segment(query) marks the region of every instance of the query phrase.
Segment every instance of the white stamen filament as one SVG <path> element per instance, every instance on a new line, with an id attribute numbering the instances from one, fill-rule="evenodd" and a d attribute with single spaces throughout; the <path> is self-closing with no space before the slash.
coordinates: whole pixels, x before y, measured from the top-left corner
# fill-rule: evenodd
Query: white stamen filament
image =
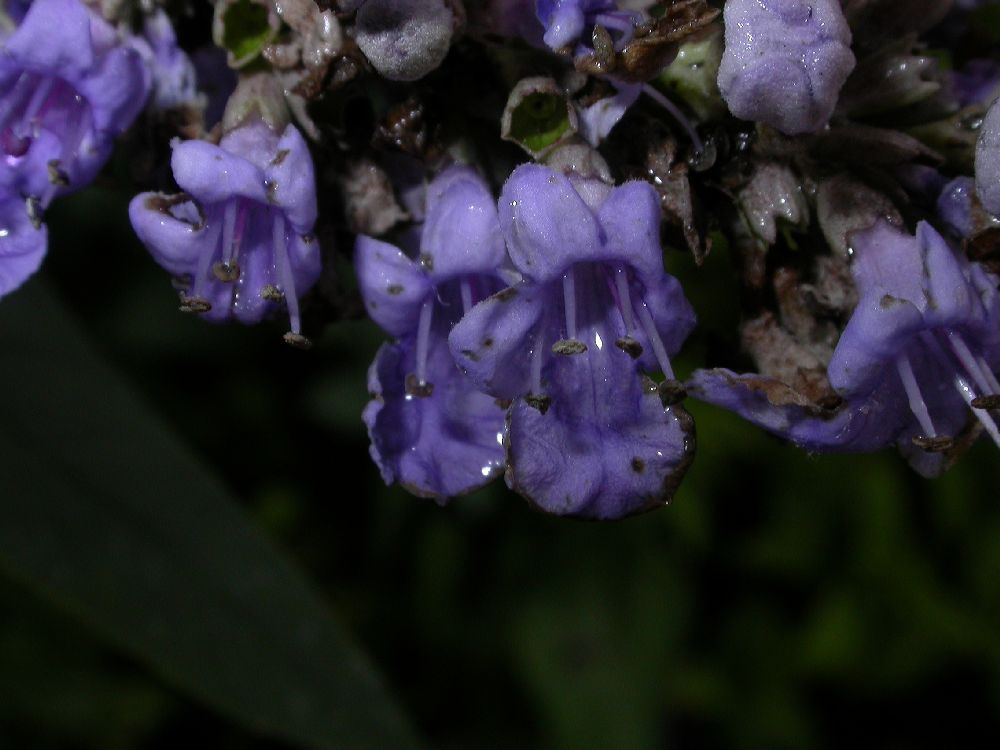
<path id="1" fill-rule="evenodd" d="M 676 379 L 667 352 L 656 328 L 655 322 L 645 302 L 640 301 L 638 308 L 639 317 L 643 328 L 652 346 L 655 357 L 665 377 L 671 380 Z"/>
<path id="2" fill-rule="evenodd" d="M 290 261 L 288 257 L 284 215 L 277 210 L 273 225 L 273 243 L 277 265 L 277 270 L 289 316 L 291 332 L 297 335 L 301 334 L 301 324 L 298 303 Z"/>
<path id="3" fill-rule="evenodd" d="M 540 324 L 537 334 L 534 347 L 531 353 L 531 393 L 534 395 L 542 395 L 541 378 L 541 372 L 544 353 L 544 319 L 541 326 Z"/>
<path id="4" fill-rule="evenodd" d="M 34 138 L 37 134 L 37 128 L 31 127 L 36 117 L 49 96 L 54 84 L 54 79 L 50 77 L 44 78 L 34 92 L 22 118 L 22 124 L 30 133 Z M 23 133 L 20 135 L 26 135 L 29 133 Z"/>
<path id="5" fill-rule="evenodd" d="M 906 393 L 911 411 L 923 430 L 925 437 L 933 437 L 937 436 L 928 408 L 923 398 L 909 359 L 905 354 L 901 354 L 896 357 L 896 367 Z"/>
<path id="6" fill-rule="evenodd" d="M 204 252 L 199 259 L 194 278 L 192 293 L 193 297 L 201 299 L 208 299 L 204 293 L 205 285 L 209 280 L 211 262 L 214 255 L 214 250 L 215 244 L 218 240 L 220 232 L 220 228 L 218 224 L 213 225 L 215 226 L 210 225 L 206 231 L 211 233 L 210 241 L 206 243 L 207 247 L 213 249 L 212 251 Z"/>
<path id="7" fill-rule="evenodd" d="M 619 310 L 620 310 L 627 335 L 631 335 L 636 326 L 628 282 L 627 274 L 624 268 L 619 267 L 615 273 L 615 282 L 618 295 Z"/>
<path id="8" fill-rule="evenodd" d="M 469 280 L 464 278 L 460 281 L 460 290 L 463 309 L 463 313 L 468 313 L 473 305 L 472 298 L 472 292 Z"/>
<path id="9" fill-rule="evenodd" d="M 574 269 L 571 266 L 563 276 L 563 285 L 565 312 L 565 317 L 567 329 L 567 339 L 576 339 L 576 298 Z"/>
<path id="10" fill-rule="evenodd" d="M 3 128 L 14 114 L 25 98 L 30 93 L 31 75 L 27 72 L 23 72 L 19 77 L 17 81 L 8 94 L 4 103 L 5 105 L 0 111 L 0 128 Z"/>
<path id="11" fill-rule="evenodd" d="M 680 109 L 664 95 L 651 85 L 647 83 L 642 85 L 642 91 L 651 98 L 667 110 L 686 132 L 694 147 L 696 155 L 702 153 L 704 149 L 703 144 L 694 127 Z"/>
<path id="12" fill-rule="evenodd" d="M 974 408 L 970 405 L 972 401 L 977 395 L 970 385 L 960 373 L 955 374 L 954 384 L 959 393 L 970 407 L 973 413 L 978 419 L 998 447 L 1000 447 L 1000 431 L 997 426 L 992 417 L 987 410 Z"/>
<path id="13" fill-rule="evenodd" d="M 420 385 L 427 385 L 427 361 L 428 357 L 434 300 L 430 298 L 425 300 L 421 308 L 418 324 L 418 330 L 416 346 L 416 377 Z"/>
<path id="14" fill-rule="evenodd" d="M 232 248 L 234 231 L 239 200 L 238 199 L 227 202 L 224 212 L 222 234 L 222 259 L 225 264 L 229 264 L 233 254 Z"/>
<path id="15" fill-rule="evenodd" d="M 983 392 L 979 395 L 994 394 L 1000 394 L 1000 385 L 987 364 L 982 358 L 975 357 L 962 337 L 954 331 L 948 331 L 947 336 L 950 346 L 975 383 Z"/>

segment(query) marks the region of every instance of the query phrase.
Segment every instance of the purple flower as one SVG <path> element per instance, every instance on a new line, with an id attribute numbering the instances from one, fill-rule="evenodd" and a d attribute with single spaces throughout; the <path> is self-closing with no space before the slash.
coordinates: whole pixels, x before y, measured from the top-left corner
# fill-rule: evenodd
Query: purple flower
<path id="1" fill-rule="evenodd" d="M 634 30 L 634 23 L 639 14 L 619 11 L 614 0 L 536 0 L 536 14 L 545 29 L 543 40 L 552 50 L 560 50 L 568 46 L 574 46 L 584 34 L 585 28 L 599 24 L 604 26 L 610 30 L 620 32 L 628 42 Z"/>
<path id="2" fill-rule="evenodd" d="M 130 38 L 129 43 L 142 57 L 151 74 L 153 89 L 151 104 L 156 110 L 166 110 L 184 106 L 200 106 L 202 101 L 197 88 L 197 78 L 194 64 L 184 51 L 178 46 L 175 32 L 168 16 L 163 10 L 157 9 L 143 19 L 143 34 Z"/>
<path id="3" fill-rule="evenodd" d="M 850 49 L 851 35 L 838 0 L 729 0 L 724 9 L 725 49 L 718 76 L 719 88 L 732 113 L 738 118 L 763 122 L 789 135 L 814 132 L 825 126 L 835 108 L 840 90 L 854 66 L 855 58 Z"/>
<path id="4" fill-rule="evenodd" d="M 192 140 L 174 144 L 171 164 L 176 182 L 184 192 L 174 196 L 147 192 L 133 198 L 129 210 L 133 227 L 156 261 L 179 280 L 183 310 L 198 312 L 213 321 L 237 320 L 248 324 L 258 322 L 284 300 L 291 323 L 290 343 L 306 343 L 300 334 L 299 297 L 314 284 L 320 273 L 320 248 L 311 234 L 317 211 L 313 167 L 308 148 L 298 130 L 290 124 L 281 135 L 259 120 L 230 131 L 218 145 Z"/>
<path id="5" fill-rule="evenodd" d="M 35 0 L 16 30 L 0 42 L 0 144 L 4 157 L 0 165 L 0 200 L 3 204 L 3 224 L 0 228 L 0 261 L 6 266 L 1 273 L 0 297 L 18 286 L 37 268 L 45 251 L 46 233 L 40 229 L 41 215 L 55 197 L 88 185 L 109 157 L 115 136 L 127 128 L 143 106 L 149 88 L 148 75 L 136 51 L 120 45 L 114 29 L 76 0 Z M 20 259 L 7 267 L 9 258 Z"/>
<path id="6" fill-rule="evenodd" d="M 967 237 L 973 232 L 973 196 L 976 189 L 972 178 L 961 176 L 950 181 L 943 187 L 937 199 L 936 206 L 937 214 L 946 226 L 950 233 L 960 239 Z"/>
<path id="7" fill-rule="evenodd" d="M 970 61 L 957 71 L 951 71 L 947 77 L 950 87 L 960 106 L 965 107 L 976 104 L 988 105 L 995 99 L 1000 91 L 1000 62 L 990 59 L 975 59 Z"/>
<path id="8" fill-rule="evenodd" d="M 1000 385 L 995 374 L 1000 366 L 1000 299 L 996 279 L 975 263 L 969 263 L 926 223 L 920 223 L 914 238 L 881 221 L 872 228 L 855 236 L 852 270 L 860 300 L 833 353 L 827 369 L 829 383 L 844 402 L 837 408 L 824 409 L 770 377 L 736 374 L 726 370 L 697 371 L 687 386 L 691 395 L 732 410 L 751 421 L 807 449 L 817 451 L 871 451 L 896 443 L 920 473 L 931 476 L 944 469 L 949 454 L 961 447 L 970 426 L 970 411 L 1000 446 L 1000 433 L 989 410 L 997 408 Z"/>
<path id="9" fill-rule="evenodd" d="M 992 104 L 982 124 L 976 146 L 975 159 L 975 176 L 977 192 L 984 208 L 992 214 L 1000 216 L 1000 99 Z"/>
<path id="10" fill-rule="evenodd" d="M 486 393 L 511 402 L 506 445 L 508 484 L 545 512 L 595 518 L 618 518 L 667 502 L 693 456 L 693 430 L 689 416 L 679 406 L 663 405 L 679 397 L 669 361 L 694 325 L 694 316 L 676 280 L 664 273 L 659 239 L 660 205 L 655 190 L 647 183 L 631 182 L 614 188 L 598 180 L 562 175 L 537 164 L 517 168 L 504 186 L 500 201 L 500 223 L 510 256 L 524 280 L 476 305 L 455 327 L 448 339 L 454 358 Z M 662 370 L 668 381 L 660 388 L 641 373 Z"/>
<path id="11" fill-rule="evenodd" d="M 371 441 L 370 451 L 387 484 L 397 481 L 416 495 L 444 499 L 471 491 L 494 479 L 503 469 L 504 412 L 494 399 L 479 392 L 454 364 L 447 345 L 447 334 L 467 309 L 502 286 L 498 272 L 506 256 L 493 198 L 485 182 L 469 168 L 451 167 L 429 185 L 427 215 L 421 235 L 419 258 L 411 259 L 396 246 L 362 235 L 357 238 L 355 264 L 365 305 L 372 318 L 398 341 L 381 347 L 369 371 L 369 390 L 372 397 L 363 414 Z"/>

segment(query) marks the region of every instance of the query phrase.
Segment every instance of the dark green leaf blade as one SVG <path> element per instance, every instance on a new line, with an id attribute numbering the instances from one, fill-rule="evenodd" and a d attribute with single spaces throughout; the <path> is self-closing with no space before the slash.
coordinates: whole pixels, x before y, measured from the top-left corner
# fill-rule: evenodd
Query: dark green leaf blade
<path id="1" fill-rule="evenodd" d="M 36 280 L 0 304 L 0 565 L 16 578 L 36 588 L 143 661 L 171 683 L 248 727 L 307 746 L 325 748 L 410 748 L 417 744 L 369 665 L 304 578 L 255 531 L 219 481 L 165 428 L 129 385 L 91 350 L 82 331 L 42 282 Z"/>

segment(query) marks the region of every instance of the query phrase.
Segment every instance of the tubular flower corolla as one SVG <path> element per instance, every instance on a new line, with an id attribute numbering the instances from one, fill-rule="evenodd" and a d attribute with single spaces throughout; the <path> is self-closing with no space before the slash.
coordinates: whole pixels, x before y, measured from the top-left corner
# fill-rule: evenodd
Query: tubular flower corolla
<path id="1" fill-rule="evenodd" d="M 687 386 L 691 395 L 732 410 L 759 425 L 807 449 L 817 451 L 869 451 L 896 444 L 919 472 L 932 476 L 945 468 L 948 458 L 973 435 L 975 420 L 1000 445 L 994 413 L 1000 405 L 1000 386 L 995 375 L 1000 367 L 1000 295 L 997 291 L 998 280 L 978 264 L 965 261 L 928 223 L 919 223 L 915 238 L 880 220 L 873 228 L 855 235 L 852 272 L 860 299 L 833 353 L 827 369 L 829 383 L 844 402 L 835 409 L 823 410 L 775 379 L 754 375 L 737 375 L 727 370 L 697 371 Z"/>
<path id="2" fill-rule="evenodd" d="M 814 132 L 826 125 L 836 105 L 840 90 L 855 65 L 855 58 L 850 48 L 851 34 L 838 0 L 729 0 L 724 7 L 725 48 L 718 76 L 719 88 L 733 115 L 742 119 L 763 122 L 789 135 Z"/>
<path id="3" fill-rule="evenodd" d="M 46 249 L 46 233 L 42 223 L 43 212 L 55 197 L 82 188 L 92 180 L 111 154 L 114 138 L 128 127 L 140 111 L 149 91 L 149 75 L 136 51 L 120 44 L 115 30 L 77 0 L 35 0 L 14 32 L 0 42 L 0 185 L 0 297 L 16 288 L 39 267 Z"/>
<path id="4" fill-rule="evenodd" d="M 614 188 L 598 180 L 563 175 L 538 164 L 516 168 L 503 189 L 500 201 L 500 223 L 510 256 L 523 280 L 476 305 L 454 328 L 448 340 L 454 357 L 478 386 L 491 395 L 510 402 L 506 447 L 508 484 L 540 509 L 550 513 L 596 518 L 617 518 L 651 508 L 668 501 L 693 456 L 693 425 L 687 413 L 675 403 L 681 395 L 669 361 L 694 325 L 694 315 L 676 280 L 664 272 L 659 238 L 660 206 L 653 187 L 636 181 Z M 642 374 L 660 370 L 667 378 L 661 386 Z"/>
<path id="5" fill-rule="evenodd" d="M 320 272 L 320 248 L 311 234 L 317 213 L 314 174 L 308 147 L 297 129 L 289 124 L 281 135 L 259 120 L 230 131 L 217 146 L 203 141 L 191 140 L 174 144 L 171 164 L 176 182 L 184 192 L 176 195 L 144 193 L 133 198 L 129 209 L 132 226 L 158 263 L 173 274 L 181 288 L 181 310 L 196 312 L 213 321 L 238 320 L 243 323 L 256 323 L 283 301 L 290 319 L 289 344 L 308 344 L 301 334 L 299 299 L 316 281 Z"/>
<path id="6" fill-rule="evenodd" d="M 469 492 L 487 483 L 503 472 L 504 411 L 492 397 L 480 393 L 456 366 L 447 347 L 447 336 L 452 327 L 474 304 L 503 286 L 498 272 L 506 257 L 494 200 L 485 182 L 468 167 L 451 167 L 429 185 L 427 212 L 421 235 L 419 257 L 412 259 L 396 246 L 362 235 L 356 240 L 355 261 L 362 296 L 370 316 L 397 341 L 382 345 L 369 371 L 369 388 L 372 398 L 363 413 L 371 441 L 370 451 L 387 484 L 397 481 L 417 495 L 444 499 Z"/>

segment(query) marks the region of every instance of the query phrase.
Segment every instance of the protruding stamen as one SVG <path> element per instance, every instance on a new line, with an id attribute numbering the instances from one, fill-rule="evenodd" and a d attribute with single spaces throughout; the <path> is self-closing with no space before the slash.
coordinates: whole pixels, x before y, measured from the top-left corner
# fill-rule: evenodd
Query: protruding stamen
<path id="1" fill-rule="evenodd" d="M 962 337 L 954 331 L 948 331 L 947 336 L 949 345 L 966 371 L 978 388 L 981 395 L 1000 393 L 1000 385 L 984 360 L 975 357 Z"/>
<path id="2" fill-rule="evenodd" d="M 301 334 L 301 325 L 297 295 L 295 289 L 293 276 L 287 251 L 287 242 L 284 215 L 277 210 L 273 225 L 273 241 L 278 275 L 289 316 L 292 334 Z"/>
<path id="3" fill-rule="evenodd" d="M 468 279 L 463 278 L 460 283 L 460 290 L 463 309 L 463 314 L 468 313 L 473 305 L 473 299 L 471 286 Z"/>
<path id="4" fill-rule="evenodd" d="M 416 376 L 419 386 L 427 385 L 427 362 L 429 350 L 431 328 L 434 300 L 431 298 L 424 301 L 420 313 L 416 345 Z"/>
<path id="5" fill-rule="evenodd" d="M 54 85 L 54 79 L 50 77 L 43 79 L 35 90 L 22 117 L 22 126 L 27 129 L 33 137 L 36 135 L 36 129 L 33 122 L 48 98 Z M 22 133 L 23 136 L 29 133 Z"/>
<path id="6" fill-rule="evenodd" d="M 918 422 L 926 437 L 938 437 L 935 429 L 927 406 L 922 396 L 910 362 L 906 354 L 902 353 L 896 357 L 896 367 L 908 399 L 911 411 Z"/>
<path id="7" fill-rule="evenodd" d="M 972 408 L 972 402 L 976 398 L 976 394 L 971 386 L 961 374 L 955 373 L 954 384 L 959 393 L 970 407 L 973 413 L 977 418 L 998 447 L 1000 447 L 1000 431 L 992 417 L 987 410 Z"/>
<path id="8" fill-rule="evenodd" d="M 675 376 L 667 352 L 660 336 L 656 328 L 655 322 L 645 302 L 639 301 L 638 310 L 640 321 L 653 349 L 654 354 L 662 372 L 667 379 L 674 380 Z"/>
<path id="9" fill-rule="evenodd" d="M 632 305 L 629 286 L 627 277 L 627 273 L 624 268 L 620 267 L 615 270 L 615 285 L 617 292 L 619 308 L 623 321 L 625 327 L 626 335 L 631 336 L 636 326 L 634 312 Z"/>
<path id="10" fill-rule="evenodd" d="M 563 276 L 563 284 L 566 326 L 567 326 L 567 338 L 572 339 L 576 339 L 576 302 L 575 279 L 574 269 L 571 266 Z"/>
<path id="11" fill-rule="evenodd" d="M 704 150 L 704 146 L 695 128 L 679 108 L 663 94 L 654 87 L 648 83 L 642 85 L 642 91 L 648 96 L 665 108 L 687 133 L 694 147 L 696 154 L 700 154 Z"/>
<path id="12" fill-rule="evenodd" d="M 210 238 L 210 242 L 206 243 L 208 248 L 212 248 L 212 251 L 206 252 L 199 258 L 197 268 L 194 277 L 191 298 L 206 301 L 205 287 L 209 280 L 209 270 L 214 253 L 214 248 L 219 236 L 221 229 L 218 224 L 211 224 L 207 231 L 211 232 L 213 236 Z"/>
<path id="13" fill-rule="evenodd" d="M 33 76 L 27 72 L 22 72 L 17 81 L 4 99 L 0 108 L 0 128 L 5 127 L 10 119 L 21 105 L 24 99 L 30 94 L 31 88 L 31 79 Z"/>
<path id="14" fill-rule="evenodd" d="M 538 331 L 533 348 L 531 352 L 531 393 L 535 395 L 542 395 L 541 376 L 542 364 L 545 352 L 544 339 L 544 320 Z"/>

